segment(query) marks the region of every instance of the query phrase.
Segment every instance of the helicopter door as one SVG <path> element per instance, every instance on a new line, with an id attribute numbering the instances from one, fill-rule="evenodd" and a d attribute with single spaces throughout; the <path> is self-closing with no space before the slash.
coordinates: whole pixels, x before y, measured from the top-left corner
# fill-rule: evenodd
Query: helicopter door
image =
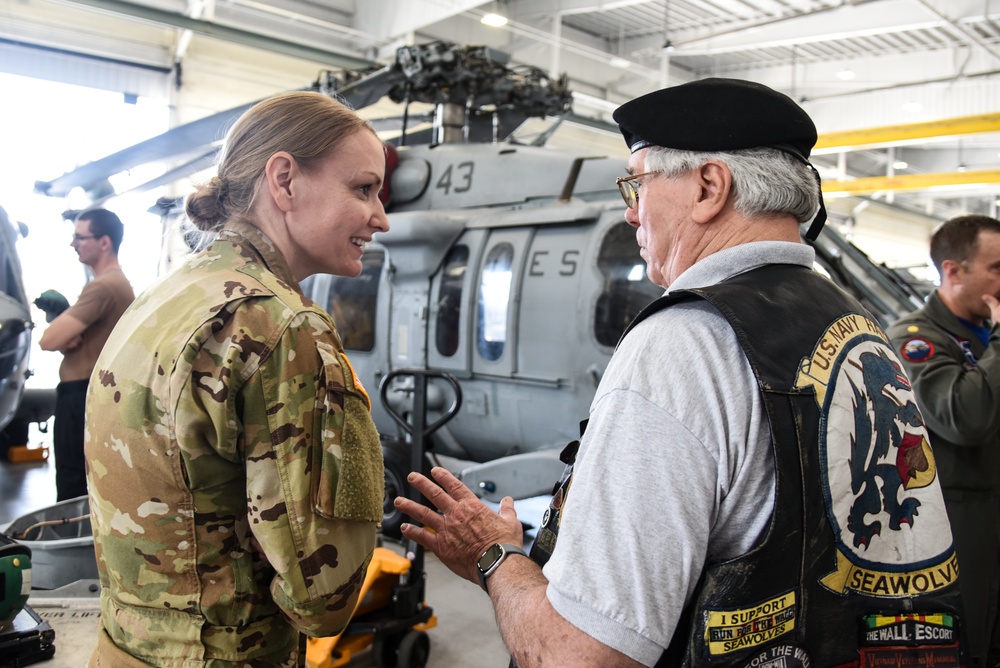
<path id="1" fill-rule="evenodd" d="M 526 252 L 533 233 L 532 229 L 501 229 L 492 231 L 485 247 L 479 267 L 477 283 L 474 287 L 474 317 L 469 338 L 471 344 L 472 369 L 475 374 L 498 376 L 512 376 L 516 371 L 517 329 L 521 280 Z"/>
<path id="2" fill-rule="evenodd" d="M 432 279 L 428 325 L 428 367 L 447 371 L 459 377 L 468 377 L 471 373 L 470 314 L 475 308 L 477 268 L 487 233 L 484 229 L 466 230 L 449 251 L 440 270 Z"/>
<path id="3" fill-rule="evenodd" d="M 586 276 L 583 250 L 594 225 L 589 221 L 584 225 L 564 225 L 540 227 L 532 240 L 524 275 L 520 308 L 521 317 L 518 340 L 518 377 L 535 380 L 555 387 L 575 377 L 575 370 L 581 361 L 581 351 L 588 337 L 589 314 L 579 301 L 580 287 Z"/>

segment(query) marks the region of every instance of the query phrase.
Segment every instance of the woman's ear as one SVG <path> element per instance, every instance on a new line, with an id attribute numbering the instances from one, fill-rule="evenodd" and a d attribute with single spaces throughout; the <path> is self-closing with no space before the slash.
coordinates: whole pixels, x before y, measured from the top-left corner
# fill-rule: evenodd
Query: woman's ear
<path id="1" fill-rule="evenodd" d="M 293 157 L 285 151 L 274 153 L 268 160 L 265 167 L 265 175 L 268 191 L 278 208 L 284 212 L 291 210 L 293 197 L 292 190 L 292 181 L 297 172 L 297 165 Z"/>

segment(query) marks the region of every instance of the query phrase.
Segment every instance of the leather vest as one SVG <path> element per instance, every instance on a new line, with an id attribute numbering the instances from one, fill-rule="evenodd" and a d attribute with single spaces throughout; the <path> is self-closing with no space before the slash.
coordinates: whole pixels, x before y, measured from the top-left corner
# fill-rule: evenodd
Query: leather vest
<path id="1" fill-rule="evenodd" d="M 695 592 L 658 666 L 813 667 L 892 665 L 960 666 L 958 567 L 933 458 L 911 388 L 881 328 L 856 301 L 817 273 L 797 265 L 769 265 L 737 276 L 715 286 L 672 293 L 653 302 L 639 314 L 622 337 L 649 315 L 682 301 L 699 298 L 709 301 L 731 324 L 756 376 L 768 413 L 776 475 L 774 509 L 769 528 L 750 552 L 727 562 L 706 564 Z M 538 533 L 552 550 L 558 528 L 549 511 Z M 567 474 L 558 500 L 564 501 L 572 480 Z M 532 548 L 532 557 L 548 558 L 544 550 Z"/>

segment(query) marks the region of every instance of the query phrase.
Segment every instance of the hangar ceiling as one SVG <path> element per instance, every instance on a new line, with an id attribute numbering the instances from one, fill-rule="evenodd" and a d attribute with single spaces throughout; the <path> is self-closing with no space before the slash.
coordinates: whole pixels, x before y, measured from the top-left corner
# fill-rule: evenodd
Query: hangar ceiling
<path id="1" fill-rule="evenodd" d="M 178 124 L 276 92 L 308 85 L 321 69 L 362 68 L 389 63 L 399 46 L 436 40 L 484 45 L 509 54 L 512 62 L 568 76 L 575 115 L 608 122 L 612 108 L 632 97 L 666 85 L 711 76 L 746 78 L 765 83 L 794 97 L 813 116 L 822 138 L 815 155 L 830 195 L 845 194 L 882 201 L 941 219 L 966 211 L 996 215 L 1000 183 L 1000 0 L 492 0 L 0 0 L 0 61 L 0 71 L 31 70 L 32 53 L 84 54 L 93 63 L 123 62 L 164 73 L 163 95 L 169 98 Z M 619 136 L 581 125 L 571 126 L 560 142 L 623 154 Z M 398 113 L 396 106 L 382 102 L 363 111 L 372 118 Z M 498 29 L 480 23 L 486 13 L 506 15 L 508 23 Z"/>

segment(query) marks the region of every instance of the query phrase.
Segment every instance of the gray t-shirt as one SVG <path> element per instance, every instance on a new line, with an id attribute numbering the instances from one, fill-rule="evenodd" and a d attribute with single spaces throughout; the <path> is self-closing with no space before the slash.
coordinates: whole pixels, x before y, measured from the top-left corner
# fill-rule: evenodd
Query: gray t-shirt
<path id="1" fill-rule="evenodd" d="M 751 549 L 770 521 L 774 499 L 774 473 L 767 416 L 754 375 L 729 323 L 707 302 L 695 299 L 658 312 L 632 330 L 615 353 L 596 392 L 562 517 L 556 550 L 543 571 L 550 582 L 546 593 L 555 610 L 578 629 L 646 665 L 653 666 L 669 643 L 682 610 L 695 589 L 704 564 L 739 556 Z M 762 265 L 779 263 L 812 266 L 815 251 L 806 245 L 786 242 L 755 242 L 720 251 L 698 262 L 677 278 L 668 291 L 708 286 Z"/>

